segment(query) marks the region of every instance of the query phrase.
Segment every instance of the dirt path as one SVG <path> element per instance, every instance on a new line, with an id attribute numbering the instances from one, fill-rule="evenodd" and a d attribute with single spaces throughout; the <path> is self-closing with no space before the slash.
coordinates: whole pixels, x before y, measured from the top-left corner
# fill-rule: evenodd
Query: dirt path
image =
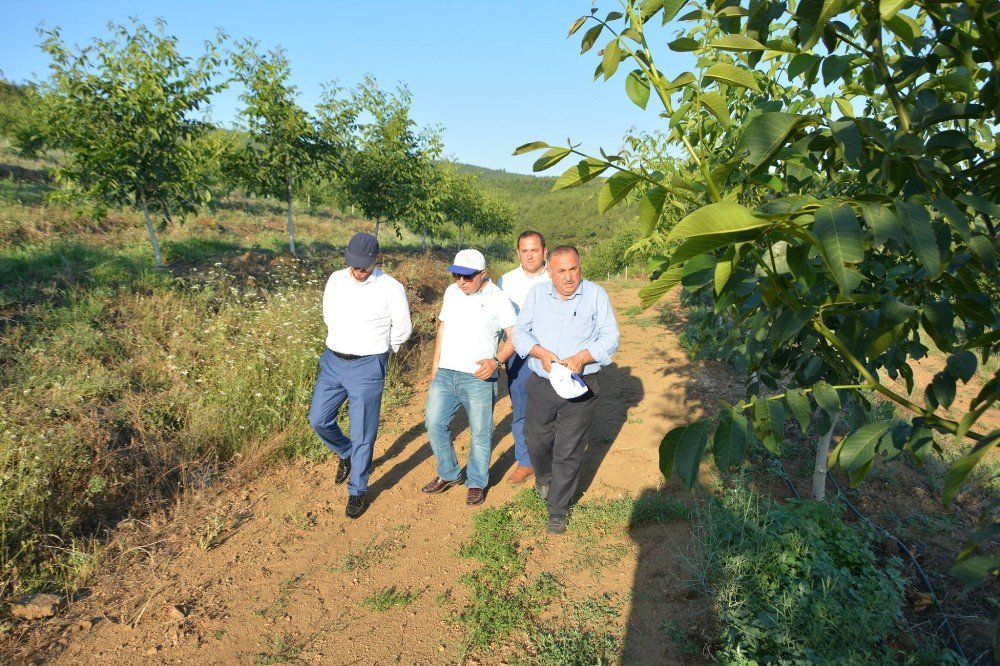
<path id="1" fill-rule="evenodd" d="M 499 399 L 490 491 L 484 507 L 467 508 L 461 488 L 436 496 L 423 495 L 418 488 L 434 475 L 434 464 L 421 421 L 426 383 L 417 387 L 410 406 L 385 416 L 376 449 L 368 512 L 356 522 L 344 517 L 345 488 L 333 484 L 335 461 L 298 462 L 238 487 L 208 491 L 177 510 L 168 525 L 136 528 L 143 538 L 122 534 L 128 544 L 118 562 L 109 562 L 85 595 L 52 620 L 21 658 L 59 663 L 230 663 L 417 664 L 460 663 L 464 626 L 456 619 L 469 595 L 460 577 L 478 565 L 456 554 L 472 532 L 472 516 L 487 507 L 500 507 L 521 492 L 502 481 L 513 465 L 509 399 Z M 582 501 L 638 494 L 663 483 L 656 466 L 658 441 L 669 427 L 697 416 L 723 392 L 732 393 L 731 379 L 713 367 L 690 363 L 671 332 L 650 313 L 639 313 L 636 283 L 610 288 L 623 337 L 614 365 L 602 371 L 602 398 L 581 481 Z M 706 603 L 689 589 L 681 559 L 689 548 L 690 528 L 683 520 L 637 528 L 601 556 L 571 538 L 528 534 L 521 546 L 529 550 L 527 572 L 552 571 L 562 583 L 564 605 L 596 595 L 615 600 L 626 663 L 663 664 L 697 659 L 664 639 L 665 625 L 694 631 L 709 625 Z M 377 612 L 363 603 L 374 591 L 388 587 L 420 593 L 410 605 Z M 482 658 L 485 663 L 511 663 L 509 645 Z M 463 424 L 456 440 L 465 453 L 470 436 Z M 688 497 L 673 480 L 666 488 L 680 500 Z"/>

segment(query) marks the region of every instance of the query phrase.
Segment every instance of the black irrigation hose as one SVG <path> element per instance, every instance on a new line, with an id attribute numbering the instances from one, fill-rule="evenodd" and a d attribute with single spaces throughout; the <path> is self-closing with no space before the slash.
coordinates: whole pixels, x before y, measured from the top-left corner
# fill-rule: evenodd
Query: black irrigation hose
<path id="1" fill-rule="evenodd" d="M 857 518 L 876 531 L 881 533 L 896 543 L 908 557 L 920 576 L 933 602 L 940 614 L 955 649 L 964 661 L 968 660 L 946 614 L 942 605 L 938 599 L 930 582 L 925 572 L 912 553 L 900 539 L 862 514 L 850 501 L 833 475 L 828 471 L 827 476 L 833 483 L 840 498 Z M 782 462 L 775 458 L 776 468 L 778 474 L 786 483 L 796 499 L 801 499 L 801 496 L 789 478 Z"/>
<path id="2" fill-rule="evenodd" d="M 787 474 L 782 461 L 776 458 L 773 458 L 774 465 L 779 476 L 785 481 L 794 497 L 801 500 L 801 496 L 795 487 Z"/>
<path id="3" fill-rule="evenodd" d="M 900 539 L 859 512 L 846 496 L 840 485 L 832 474 L 828 471 L 827 476 L 833 483 L 840 498 L 857 518 L 866 523 L 875 530 L 881 533 L 896 543 L 908 557 L 920 576 L 933 602 L 940 614 L 955 649 L 964 662 L 968 660 L 956 635 L 942 605 L 938 599 L 930 582 L 925 572 L 912 553 Z"/>

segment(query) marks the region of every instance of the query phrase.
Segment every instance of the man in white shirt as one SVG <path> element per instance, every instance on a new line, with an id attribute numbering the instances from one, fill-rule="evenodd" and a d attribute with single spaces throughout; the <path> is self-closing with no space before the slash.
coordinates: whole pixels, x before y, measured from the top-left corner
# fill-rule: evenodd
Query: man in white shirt
<path id="1" fill-rule="evenodd" d="M 440 493 L 461 482 L 461 468 L 456 457 L 450 423 L 459 406 L 464 407 L 469 420 L 471 442 L 466 470 L 467 504 L 473 506 L 483 503 L 488 484 L 489 468 L 492 447 L 493 411 L 499 367 L 513 354 L 512 328 L 517 318 L 509 298 L 489 280 L 483 255 L 473 248 L 459 251 L 449 269 L 457 282 L 446 289 L 440 314 L 432 367 L 432 380 L 428 393 L 425 411 L 425 421 L 431 446 L 437 462 L 437 476 L 421 488 L 424 493 Z M 506 340 L 498 347 L 501 332 L 506 333 Z"/>
<path id="2" fill-rule="evenodd" d="M 389 355 L 409 338 L 412 328 L 407 298 L 403 285 L 376 267 L 379 251 L 378 241 L 368 233 L 356 233 L 349 242 L 344 253 L 347 268 L 332 273 L 326 285 L 323 300 L 323 318 L 329 330 L 309 413 L 309 421 L 323 442 L 339 459 L 335 482 L 339 485 L 349 478 L 346 515 L 354 520 L 368 507 L 365 499 Z M 337 423 L 337 413 L 345 400 L 349 401 L 350 438 L 346 437 Z"/>
<path id="3" fill-rule="evenodd" d="M 532 287 L 538 284 L 550 282 L 545 261 L 547 253 L 544 237 L 538 231 L 526 230 L 518 236 L 517 251 L 520 266 L 504 274 L 496 284 L 509 296 L 517 314 L 519 313 Z M 507 480 L 511 485 L 521 485 L 534 473 L 523 432 L 527 403 L 527 381 L 532 372 L 527 366 L 526 359 L 514 353 L 507 362 L 507 383 L 512 406 L 512 434 L 514 441 L 514 451 L 517 465 Z"/>

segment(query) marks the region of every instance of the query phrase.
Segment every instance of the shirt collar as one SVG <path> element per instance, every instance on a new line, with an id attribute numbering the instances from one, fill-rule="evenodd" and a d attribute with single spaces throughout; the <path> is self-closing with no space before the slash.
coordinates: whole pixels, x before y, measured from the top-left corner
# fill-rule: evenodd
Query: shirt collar
<path id="1" fill-rule="evenodd" d="M 523 267 L 519 265 L 517 269 L 521 271 L 523 277 L 530 280 L 534 280 L 546 275 L 547 269 L 547 261 L 544 261 L 541 272 L 539 274 L 532 276 L 526 273 Z"/>
<path id="2" fill-rule="evenodd" d="M 560 300 L 563 300 L 561 295 L 556 290 L 555 283 L 551 281 L 547 283 L 547 290 L 549 295 Z M 576 290 L 567 300 L 571 300 L 579 296 L 581 296 L 584 290 L 584 285 L 588 282 L 582 279 Z"/>
<path id="3" fill-rule="evenodd" d="M 377 266 L 365 281 L 359 282 L 352 275 L 349 267 L 345 269 L 347 279 L 352 283 L 359 286 L 371 284 L 375 281 L 377 277 L 383 274 L 383 273 Z"/>

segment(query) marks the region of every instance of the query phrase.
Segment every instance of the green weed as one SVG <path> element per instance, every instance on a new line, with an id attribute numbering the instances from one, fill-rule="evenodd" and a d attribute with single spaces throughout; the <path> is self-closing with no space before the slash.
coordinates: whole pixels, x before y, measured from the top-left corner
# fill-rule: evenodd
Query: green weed
<path id="1" fill-rule="evenodd" d="M 537 664 L 559 666 L 564 664 L 581 665 L 618 664 L 620 660 L 622 640 L 618 630 L 611 628 L 621 612 L 622 603 L 609 593 L 593 596 L 574 603 L 564 616 L 536 626 L 530 632 L 530 649 L 514 661 L 519 664 Z"/>
<path id="2" fill-rule="evenodd" d="M 349 572 L 366 571 L 376 564 L 386 560 L 403 547 L 402 533 L 408 528 L 404 525 L 391 529 L 386 536 L 375 535 L 359 549 L 350 551 L 344 557 L 339 570 L 343 572 Z"/>
<path id="3" fill-rule="evenodd" d="M 518 518 L 526 513 L 537 516 L 538 499 L 531 499 L 532 491 L 523 491 L 512 504 L 499 508 L 489 508 L 474 516 L 472 537 L 460 549 L 459 556 L 477 559 L 482 566 L 462 577 L 462 582 L 471 589 L 471 602 L 460 612 L 459 619 L 466 627 L 466 652 L 488 651 L 491 645 L 509 636 L 513 631 L 532 626 L 532 619 L 562 588 L 554 576 L 543 574 L 531 583 L 514 584 L 525 573 L 526 555 L 518 547 L 519 536 L 527 525 Z"/>
<path id="4" fill-rule="evenodd" d="M 288 577 L 282 581 L 279 587 L 278 594 L 275 598 L 269 605 L 254 611 L 254 614 L 272 620 L 277 618 L 282 615 L 287 607 L 293 593 L 298 590 L 303 577 L 301 574 L 293 577 Z"/>
<path id="5" fill-rule="evenodd" d="M 600 666 L 619 663 L 622 645 L 621 639 L 612 632 L 589 628 L 578 625 L 561 625 L 552 623 L 533 633 L 532 638 L 532 652 L 517 662 L 524 665 L 551 666 Z"/>
<path id="6" fill-rule="evenodd" d="M 304 645 L 293 641 L 290 637 L 280 634 L 273 637 L 265 652 L 258 653 L 255 657 L 254 662 L 261 666 L 267 666 L 275 664 L 282 664 L 297 661 Z"/>
<path id="7" fill-rule="evenodd" d="M 661 624 L 660 630 L 664 631 L 668 638 L 681 653 L 687 656 L 694 656 L 700 653 L 701 649 L 697 642 L 691 638 L 689 634 L 674 620 L 668 620 Z"/>
<path id="8" fill-rule="evenodd" d="M 365 599 L 363 603 L 365 606 L 377 612 L 384 612 L 396 606 L 400 606 L 405 607 L 417 599 L 421 595 L 422 591 L 397 590 L 394 586 L 380 589 L 374 592 Z"/>
<path id="9" fill-rule="evenodd" d="M 892 660 L 884 640 L 895 629 L 901 613 L 903 585 L 898 560 L 880 561 L 873 553 L 871 537 L 842 523 L 838 506 L 794 501 L 782 505 L 766 500 L 740 484 L 719 498 L 709 498 L 700 509 L 698 527 L 701 560 L 694 569 L 704 573 L 706 586 L 714 595 L 717 615 L 724 629 L 717 658 L 723 662 L 754 660 L 793 663 L 855 663 Z"/>
<path id="10" fill-rule="evenodd" d="M 636 305 L 634 306 L 630 306 L 623 311 L 623 314 L 628 317 L 635 317 L 639 315 L 645 310 L 640 306 Z"/>
<path id="11" fill-rule="evenodd" d="M 206 518 L 205 522 L 199 528 L 196 535 L 198 547 L 202 550 L 210 550 L 221 543 L 223 533 L 226 527 L 224 519 L 219 514 L 212 514 Z"/>

